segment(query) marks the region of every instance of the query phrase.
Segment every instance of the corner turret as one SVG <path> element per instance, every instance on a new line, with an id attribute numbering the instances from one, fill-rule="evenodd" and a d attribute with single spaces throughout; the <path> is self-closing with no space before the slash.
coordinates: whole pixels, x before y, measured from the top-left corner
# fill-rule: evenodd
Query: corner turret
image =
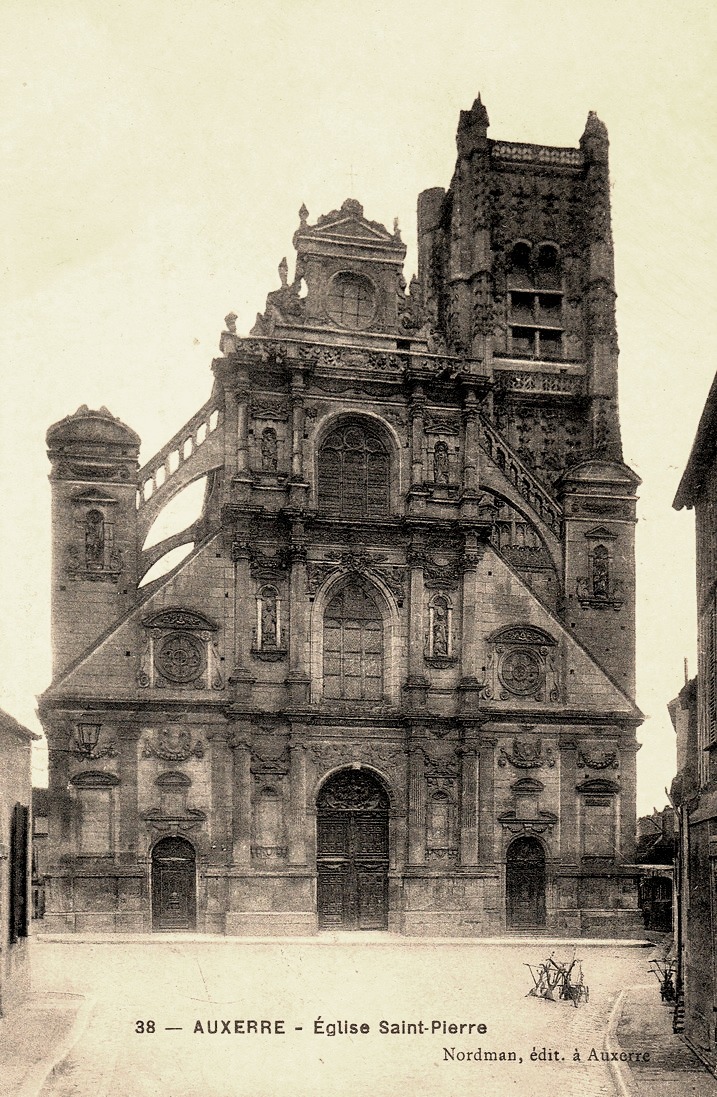
<path id="1" fill-rule="evenodd" d="M 52 489 L 52 580 L 53 673 L 55 677 L 134 603 L 137 585 L 137 516 L 136 502 L 139 436 L 105 408 L 95 411 L 83 405 L 73 414 L 49 427 L 46 440 L 52 468 L 50 478 Z"/>

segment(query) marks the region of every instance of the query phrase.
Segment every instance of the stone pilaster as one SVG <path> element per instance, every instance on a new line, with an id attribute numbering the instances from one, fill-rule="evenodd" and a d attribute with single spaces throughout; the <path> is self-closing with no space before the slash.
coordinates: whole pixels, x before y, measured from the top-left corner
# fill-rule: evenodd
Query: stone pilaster
<path id="1" fill-rule="evenodd" d="M 415 537 L 407 555 L 409 567 L 409 634 L 408 657 L 408 675 L 404 690 L 406 702 L 411 709 L 420 709 L 426 706 L 428 686 L 424 665 L 425 625 L 424 618 L 425 612 L 424 573 L 425 555 L 420 537 Z"/>
<path id="2" fill-rule="evenodd" d="M 231 743 L 233 750 L 233 787 L 232 810 L 232 860 L 235 865 L 248 867 L 251 863 L 252 795 L 251 749 L 248 735 L 237 728 L 233 733 Z"/>
<path id="3" fill-rule="evenodd" d="M 479 781 L 479 756 L 476 744 L 468 742 L 461 751 L 461 802 L 460 861 L 462 865 L 477 865 L 479 853 L 478 815 L 479 799 L 478 795 Z"/>
<path id="4" fill-rule="evenodd" d="M 425 430 L 425 397 L 422 385 L 415 384 L 411 395 L 409 407 L 411 452 L 411 487 L 422 487 L 425 479 L 424 462 Z"/>
<path id="5" fill-rule="evenodd" d="M 621 790 L 618 803 L 619 809 L 619 835 L 618 840 L 619 844 L 618 855 L 623 863 L 634 863 L 635 853 L 636 786 L 636 755 L 641 746 L 634 740 L 621 744 L 620 757 L 621 761 L 620 780 Z"/>
<path id="6" fill-rule="evenodd" d="M 68 792 L 70 771 L 69 762 L 70 745 L 74 738 L 74 730 L 69 723 L 53 728 L 47 728 L 49 772 L 49 797 L 51 806 L 49 811 L 48 826 L 48 862 L 56 865 L 59 859 L 67 850 L 72 838 L 71 800 Z"/>
<path id="7" fill-rule="evenodd" d="M 292 707 L 304 705 L 308 700 L 309 679 L 307 662 L 308 636 L 307 554 L 303 522 L 295 520 L 292 525 L 290 553 L 291 559 L 289 581 L 289 670 L 286 681 L 289 703 Z"/>
<path id="8" fill-rule="evenodd" d="M 478 466 L 479 450 L 479 433 L 478 402 L 475 390 L 471 385 L 464 389 L 462 415 L 462 451 L 463 457 L 462 480 L 462 513 L 465 509 L 465 505 L 474 501 L 477 495 L 479 470 Z"/>
<path id="9" fill-rule="evenodd" d="M 250 669 L 249 656 L 251 645 L 251 631 L 256 614 L 255 605 L 252 595 L 253 586 L 250 567 L 250 554 L 248 540 L 233 540 L 232 546 L 233 576 L 233 623 L 234 635 L 233 668 L 229 680 L 234 700 L 241 703 L 249 700 L 254 679 Z"/>
<path id="10" fill-rule="evenodd" d="M 408 812 L 409 825 L 408 840 L 408 865 L 423 865 L 425 861 L 426 828 L 425 807 L 426 796 L 425 781 L 425 760 L 422 748 L 417 745 L 410 748 L 409 761 L 409 789 Z"/>
<path id="11" fill-rule="evenodd" d="M 494 772 L 496 739 L 482 738 L 480 742 L 479 759 L 479 791 L 478 798 L 479 808 L 478 827 L 479 863 L 483 866 L 493 865 L 495 861 L 495 807 Z"/>
<path id="12" fill-rule="evenodd" d="M 305 865 L 307 861 L 306 829 L 307 825 L 307 807 L 306 802 L 307 788 L 306 750 L 303 743 L 292 740 L 290 746 L 290 808 L 288 834 L 288 860 L 291 865 Z"/>
<path id="13" fill-rule="evenodd" d="M 577 864 L 578 856 L 578 823 L 579 807 L 576 789 L 576 743 L 570 739 L 559 743 L 560 769 L 560 854 L 563 865 Z"/>
<path id="14" fill-rule="evenodd" d="M 229 733 L 226 728 L 216 728 L 207 733 L 210 755 L 212 815 L 210 825 L 210 838 L 212 849 L 212 860 L 221 864 L 227 860 L 232 846 L 232 770 L 229 743 Z"/>
<path id="15" fill-rule="evenodd" d="M 466 532 L 462 564 L 462 618 L 461 641 L 461 680 L 460 684 L 461 708 L 465 711 L 475 708 L 481 695 L 482 684 L 478 677 L 478 631 L 476 622 L 477 602 L 476 593 L 477 569 L 481 556 L 480 548 L 476 534 L 470 530 Z"/>
<path id="16" fill-rule="evenodd" d="M 236 469 L 238 477 L 243 478 L 249 471 L 248 448 L 249 408 L 249 389 L 245 368 L 238 374 L 235 392 L 236 410 L 236 444 L 237 462 Z"/>
<path id="17" fill-rule="evenodd" d="M 291 390 L 291 475 L 293 480 L 304 480 L 303 457 L 303 441 L 305 417 L 304 400 L 304 378 L 301 370 L 295 369 L 292 375 Z"/>
<path id="18" fill-rule="evenodd" d="M 128 724 L 118 727 L 116 737 L 119 749 L 119 806 L 120 810 L 119 825 L 119 856 L 132 855 L 132 859 L 137 856 L 139 833 L 138 795 L 138 744 L 142 729 L 136 725 Z"/>

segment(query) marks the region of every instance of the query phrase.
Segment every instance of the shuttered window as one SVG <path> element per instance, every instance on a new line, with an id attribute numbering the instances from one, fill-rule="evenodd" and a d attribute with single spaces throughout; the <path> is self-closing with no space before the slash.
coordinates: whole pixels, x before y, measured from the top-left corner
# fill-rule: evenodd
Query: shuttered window
<path id="1" fill-rule="evenodd" d="M 333 515 L 376 518 L 387 516 L 389 512 L 389 456 L 381 439 L 362 425 L 348 424 L 334 431 L 322 446 L 319 456 L 318 490 L 320 511 Z"/>
<path id="2" fill-rule="evenodd" d="M 11 944 L 28 935 L 28 848 L 29 841 L 28 830 L 29 808 L 16 802 L 11 819 L 9 882 L 9 938 Z"/>
<path id="3" fill-rule="evenodd" d="M 363 588 L 357 584 L 351 584 L 343 589 L 330 603 L 325 613 L 323 642 L 324 656 L 324 695 L 326 699 L 367 700 L 380 700 L 383 696 L 383 623 L 377 606 Z"/>

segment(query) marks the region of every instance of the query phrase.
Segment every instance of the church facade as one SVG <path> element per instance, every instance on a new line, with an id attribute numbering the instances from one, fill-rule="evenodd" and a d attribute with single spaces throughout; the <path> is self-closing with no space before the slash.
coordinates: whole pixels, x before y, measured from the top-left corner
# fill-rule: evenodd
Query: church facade
<path id="1" fill-rule="evenodd" d="M 481 98 L 459 118 L 457 163 L 450 188 L 425 191 L 418 201 L 419 275 L 406 285 L 401 234 L 368 219 L 355 199 L 313 221 L 302 205 L 292 277 L 286 262 L 249 337 L 238 336 L 234 314 L 226 318 L 209 401 L 140 469 L 138 435 L 105 410 L 80 409 L 48 430 L 53 502 L 53 681 L 39 705 L 49 743 L 51 803 L 45 926 L 56 931 L 197 930 L 233 934 L 308 934 L 327 929 L 385 929 L 406 934 L 480 935 L 543 928 L 555 934 L 630 935 L 638 924 L 634 865 L 636 728 L 642 719 L 634 701 L 634 533 L 637 478 L 621 460 L 607 133 L 592 113 L 577 148 L 556 148 L 491 140 Z M 189 483 L 205 480 L 202 514 L 187 530 L 144 548 L 155 518 Z M 149 569 L 181 544 L 192 548 L 179 565 L 153 581 Z"/>

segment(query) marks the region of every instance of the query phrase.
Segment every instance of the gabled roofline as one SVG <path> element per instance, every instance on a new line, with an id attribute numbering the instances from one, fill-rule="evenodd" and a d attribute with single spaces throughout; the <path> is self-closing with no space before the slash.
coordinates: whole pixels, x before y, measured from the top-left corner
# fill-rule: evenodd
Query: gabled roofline
<path id="1" fill-rule="evenodd" d="M 710 465 L 714 460 L 717 446 L 717 374 L 716 374 L 707 397 L 700 419 L 688 461 L 680 482 L 672 506 L 677 510 L 693 507 L 698 500 L 703 488 L 705 475 Z"/>
<path id="2" fill-rule="evenodd" d="M 4 710 L 0 709 L 0 733 L 6 732 L 15 737 L 29 742 L 41 740 L 42 736 L 39 735 L 18 722 L 8 713 Z"/>

